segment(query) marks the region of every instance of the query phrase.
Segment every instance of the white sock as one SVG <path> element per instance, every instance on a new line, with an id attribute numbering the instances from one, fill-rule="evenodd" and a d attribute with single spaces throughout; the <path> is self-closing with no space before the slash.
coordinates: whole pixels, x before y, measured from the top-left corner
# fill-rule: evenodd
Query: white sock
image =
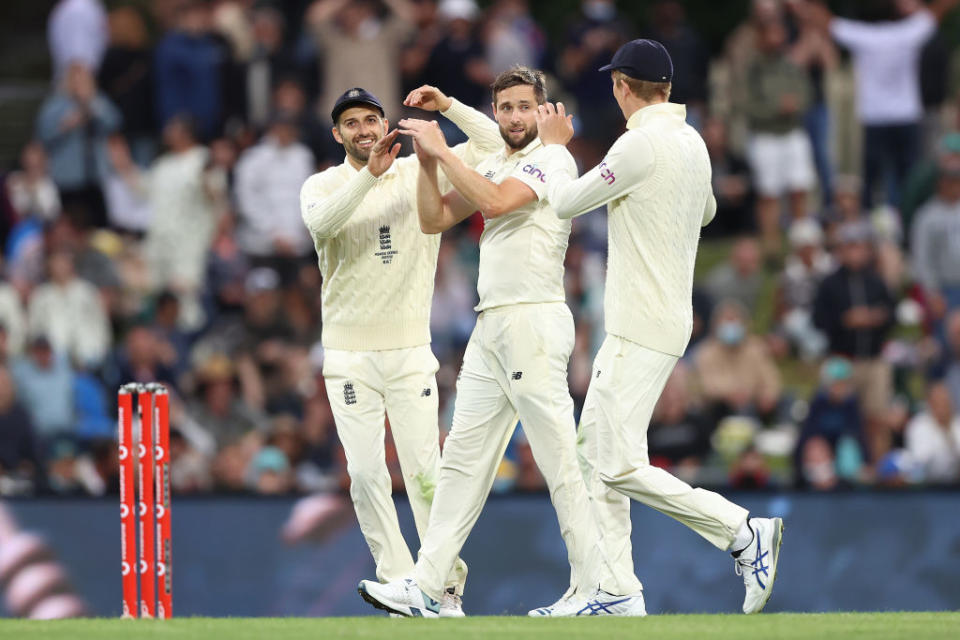
<path id="1" fill-rule="evenodd" d="M 735 537 L 728 550 L 734 552 L 738 552 L 744 549 L 753 541 L 754 533 L 750 527 L 747 520 L 745 520 L 736 532 Z"/>

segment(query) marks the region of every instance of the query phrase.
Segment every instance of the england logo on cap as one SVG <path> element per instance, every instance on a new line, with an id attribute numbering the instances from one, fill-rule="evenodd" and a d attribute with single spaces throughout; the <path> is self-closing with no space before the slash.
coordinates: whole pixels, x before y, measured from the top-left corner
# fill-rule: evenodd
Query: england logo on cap
<path id="1" fill-rule="evenodd" d="M 359 96 L 359 91 L 355 89 L 353 89 L 348 93 L 348 97 L 351 98 L 355 98 Z"/>

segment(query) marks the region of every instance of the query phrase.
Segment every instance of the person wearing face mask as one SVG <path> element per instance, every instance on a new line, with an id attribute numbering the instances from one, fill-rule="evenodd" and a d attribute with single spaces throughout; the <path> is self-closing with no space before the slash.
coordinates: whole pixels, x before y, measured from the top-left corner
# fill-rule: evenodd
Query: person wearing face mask
<path id="1" fill-rule="evenodd" d="M 713 332 L 696 353 L 694 363 L 709 413 L 718 420 L 729 415 L 750 415 L 765 419 L 771 417 L 777 407 L 781 393 L 780 375 L 761 338 L 747 334 L 748 315 L 744 307 L 738 302 L 728 299 L 721 302 L 714 311 L 712 323 Z"/>

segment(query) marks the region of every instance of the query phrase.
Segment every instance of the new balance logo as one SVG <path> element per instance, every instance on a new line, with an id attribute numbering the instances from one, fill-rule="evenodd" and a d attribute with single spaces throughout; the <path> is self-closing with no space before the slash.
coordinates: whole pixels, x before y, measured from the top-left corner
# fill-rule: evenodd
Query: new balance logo
<path id="1" fill-rule="evenodd" d="M 595 376 L 597 378 L 599 378 L 601 374 L 601 370 L 599 369 L 597 369 Z"/>
<path id="2" fill-rule="evenodd" d="M 352 382 L 348 382 L 344 384 L 343 390 L 344 396 L 344 401 L 346 405 L 352 405 L 356 404 L 356 393 Z"/>
<path id="3" fill-rule="evenodd" d="M 511 375 L 511 379 L 516 380 L 520 380 L 522 377 L 522 371 L 514 371 Z"/>
<path id="4" fill-rule="evenodd" d="M 420 397 L 427 397 L 431 396 L 432 392 L 431 388 L 426 388 L 421 392 Z"/>
<path id="5" fill-rule="evenodd" d="M 495 171 L 493 170 L 489 170 L 484 174 L 484 178 L 488 179 L 492 179 L 495 175 Z"/>

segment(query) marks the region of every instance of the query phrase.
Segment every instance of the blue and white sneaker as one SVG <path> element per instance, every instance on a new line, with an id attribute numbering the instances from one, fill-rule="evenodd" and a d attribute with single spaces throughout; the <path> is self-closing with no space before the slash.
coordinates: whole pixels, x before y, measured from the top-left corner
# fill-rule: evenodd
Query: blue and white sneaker
<path id="1" fill-rule="evenodd" d="M 779 554 L 784 526 L 781 518 L 751 518 L 748 523 L 754 534 L 753 541 L 735 559 L 735 572 L 743 577 L 745 589 L 745 598 L 742 609 L 745 614 L 757 613 L 762 610 L 770 597 L 776 576 Z"/>
<path id="2" fill-rule="evenodd" d="M 440 603 L 423 592 L 414 581 L 408 578 L 383 584 L 375 581 L 364 580 L 359 583 L 358 591 L 363 599 L 378 609 L 408 617 L 439 618 Z"/>
<path id="3" fill-rule="evenodd" d="M 533 609 L 527 612 L 529 617 L 567 617 L 576 615 L 576 611 L 580 609 L 583 605 L 583 599 L 576 597 L 576 592 L 571 590 L 566 593 L 555 602 L 550 605 Z"/>
<path id="4" fill-rule="evenodd" d="M 598 589 L 588 598 L 579 597 L 575 594 L 566 595 L 552 605 L 532 610 L 527 614 L 531 617 L 569 617 L 592 616 L 642 617 L 647 615 L 642 590 L 626 595 L 614 595 Z"/>

